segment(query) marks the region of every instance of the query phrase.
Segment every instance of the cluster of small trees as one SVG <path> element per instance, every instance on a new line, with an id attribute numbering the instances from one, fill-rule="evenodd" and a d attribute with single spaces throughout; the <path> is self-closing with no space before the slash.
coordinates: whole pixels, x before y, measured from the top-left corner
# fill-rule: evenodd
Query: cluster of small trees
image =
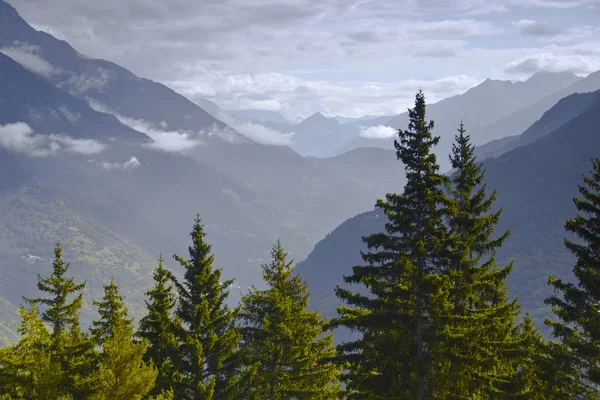
<path id="1" fill-rule="evenodd" d="M 317 312 L 308 311 L 307 284 L 296 274 L 279 242 L 273 249 L 271 262 L 263 266 L 263 275 L 268 288 L 264 290 L 253 289 L 244 297 L 240 306 L 231 310 L 226 303 L 230 281 L 221 281 L 221 270 L 213 268 L 211 246 L 206 243 L 203 224 L 197 216 L 194 226 L 188 260 L 178 256 L 174 257 L 186 270 L 180 282 L 164 267 L 162 255 L 153 276 L 155 284 L 147 294 L 147 312 L 136 331 L 115 282 L 111 280 L 105 287 L 102 301 L 94 301 L 99 315 L 87 333 L 81 332 L 78 318 L 85 284 L 66 277 L 68 266 L 63 260 L 60 244 L 56 247 L 52 274 L 49 278 L 38 277 L 38 288 L 46 297 L 26 299 L 29 308 L 21 307 L 21 339 L 18 344 L 0 350 L 0 399 L 90 399 L 94 400 L 177 399 L 280 399 L 297 398 L 336 399 L 340 391 L 339 382 L 340 367 L 331 360 L 335 354 L 331 335 L 322 336 L 324 321 Z M 38 304 L 45 306 L 41 313 Z"/>
<path id="2" fill-rule="evenodd" d="M 448 176 L 442 175 L 432 150 L 440 138 L 432 136 L 433 123 L 425 120 L 425 97 L 420 91 L 410 112 L 410 124 L 395 143 L 398 159 L 404 163 L 407 179 L 403 194 L 390 194 L 377 203 L 389 219 L 384 232 L 363 238 L 370 251 L 362 253 L 366 265 L 356 266 L 344 282 L 364 286 L 360 294 L 338 286 L 335 294 L 347 304 L 338 309 L 338 317 L 330 321 L 307 309 L 309 296 L 306 283 L 296 274 L 279 242 L 273 249 L 271 262 L 263 266 L 264 290 L 252 289 L 233 310 L 226 305 L 230 281 L 221 281 L 221 270 L 213 268 L 213 258 L 199 216 L 195 219 L 188 259 L 175 256 L 186 272 L 180 281 L 164 267 L 162 256 L 154 273 L 154 286 L 147 294 L 147 312 L 136 331 L 114 281 L 105 286 L 103 300 L 94 302 L 100 316 L 84 334 L 78 320 L 84 284 L 67 277 L 68 265 L 63 262 L 60 244 L 56 247 L 52 275 L 38 278 L 38 288 L 46 297 L 27 299 L 28 308 L 21 307 L 20 343 L 0 350 L 0 399 L 327 399 L 600 399 L 600 161 L 595 160 L 592 173 L 580 188 L 583 199 L 574 199 L 580 213 L 565 226 L 581 240 L 565 243 L 578 259 L 574 269 L 577 285 L 549 278 L 557 294 L 547 300 L 559 320 L 547 322 L 557 340 L 548 342 L 537 331 L 528 315 L 522 316 L 518 301 L 509 299 L 505 281 L 513 265 L 496 266 L 495 253 L 510 233 L 493 234 L 502 211 L 492 211 L 496 192 L 488 193 L 482 168 L 476 160 L 470 139 L 461 123 L 450 158 L 454 171 Z M 333 336 L 325 332 L 342 326 L 357 333 L 356 338 L 333 348 Z"/>

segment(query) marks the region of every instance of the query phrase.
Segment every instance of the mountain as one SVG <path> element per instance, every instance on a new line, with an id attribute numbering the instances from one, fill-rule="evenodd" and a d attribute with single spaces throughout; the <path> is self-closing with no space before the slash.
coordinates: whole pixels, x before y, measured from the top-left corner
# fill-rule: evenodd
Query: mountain
<path id="1" fill-rule="evenodd" d="M 349 123 L 353 123 L 365 121 L 368 121 L 380 118 L 382 117 L 378 116 L 366 115 L 367 116 L 357 117 L 347 117 L 335 116 L 334 118 L 339 122 L 343 124 Z M 388 116 L 389 119 L 393 118 L 393 116 Z"/>
<path id="2" fill-rule="evenodd" d="M 270 110 L 250 109 L 245 110 L 227 110 L 227 113 L 237 118 L 251 120 L 261 122 L 273 122 L 288 125 L 292 125 L 292 122 L 288 120 L 280 114 L 274 111 Z"/>
<path id="3" fill-rule="evenodd" d="M 498 139 L 476 148 L 477 155 L 484 158 L 496 157 L 512 149 L 532 142 L 546 135 L 562 126 L 580 114 L 590 109 L 600 99 L 600 90 L 594 92 L 578 93 L 570 95 L 562 99 L 553 107 L 544 113 L 541 118 L 528 128 L 520 135 L 515 135 L 500 139 Z"/>
<path id="4" fill-rule="evenodd" d="M 547 112 L 546 121 L 570 119 L 552 131 L 534 141 L 511 150 L 496 158 L 486 160 L 484 164 L 489 189 L 497 189 L 496 209 L 503 208 L 503 213 L 497 232 L 511 228 L 512 234 L 496 257 L 501 263 L 515 258 L 513 271 L 508 280 L 510 294 L 518 297 L 525 310 L 530 311 L 542 330 L 542 321 L 549 313 L 543 301 L 552 292 L 546 281 L 550 274 L 567 279 L 571 278 L 572 257 L 564 247 L 563 240 L 567 235 L 563 228 L 566 219 L 574 216 L 576 211 L 571 199 L 579 194 L 577 188 L 581 181 L 581 175 L 588 172 L 591 167 L 590 158 L 599 156 L 600 148 L 600 137 L 597 133 L 597 128 L 600 124 L 600 97 L 597 92 L 595 98 L 588 98 L 590 107 L 569 119 L 564 117 L 565 104 L 560 104 Z M 351 273 L 351 266 L 362 263 L 359 252 L 366 249 L 360 240 L 360 236 L 383 230 L 385 221 L 380 210 L 359 215 L 345 222 L 318 244 L 306 260 L 297 265 L 297 271 L 307 279 L 312 293 L 312 306 L 321 308 L 330 317 L 335 315 L 335 307 L 339 302 L 332 296 L 335 285 L 342 284 L 342 275 Z"/>
<path id="5" fill-rule="evenodd" d="M 536 102 L 526 107 L 516 111 L 502 118 L 483 127 L 471 129 L 475 144 L 482 145 L 492 140 L 521 134 L 545 113 L 562 99 L 572 94 L 592 92 L 600 89 L 600 70 L 587 76 L 564 88 L 546 96 L 540 99 Z"/>
<path id="6" fill-rule="evenodd" d="M 132 142 L 145 143 L 152 142 L 149 137 L 122 124 L 113 116 L 97 112 L 91 109 L 85 101 L 76 99 L 67 93 L 53 86 L 40 76 L 33 74 L 4 54 L 0 53 L 0 124 L 11 122 L 27 121 L 32 128 L 38 133 L 63 133 L 74 138 L 104 140 L 111 138 Z"/>
<path id="7" fill-rule="evenodd" d="M 582 79 L 570 73 L 544 73 L 536 73 L 525 82 L 514 82 L 488 79 L 463 94 L 444 99 L 428 106 L 428 117 L 435 121 L 435 134 L 441 137 L 436 153 L 443 169 L 448 169 L 447 155 L 450 151 L 455 132 L 461 120 L 465 123 L 466 128 L 472 135 L 475 143 L 480 144 L 509 135 L 495 136 L 490 135 L 486 130 L 481 128 L 534 103 L 543 98 L 580 82 Z M 369 139 L 362 137 L 355 137 L 339 148 L 336 153 L 342 153 L 358 147 L 374 147 L 390 149 L 390 139 Z M 405 112 L 388 121 L 383 125 L 395 128 L 406 129 L 408 122 L 408 113 Z M 520 131 L 512 134 L 519 134 L 536 120 L 534 119 Z"/>
<path id="8" fill-rule="evenodd" d="M 4 207 L 0 219 L 0 232 L 11 233 L 0 248 L 1 276 L 12 277 L 7 281 L 34 282 L 39 269 L 49 267 L 48 258 L 55 241 L 59 239 L 67 246 L 66 255 L 74 259 L 82 279 L 89 279 L 91 293 L 96 293 L 100 283 L 113 274 L 118 281 L 137 284 L 127 295 L 136 313 L 157 255 L 186 254 L 192 219 L 198 211 L 203 220 L 219 266 L 224 268 L 224 278 L 237 278 L 231 301 L 236 301 L 249 286 L 263 283 L 258 268 L 268 257 L 272 244 L 279 238 L 293 257 L 304 258 L 316 242 L 343 220 L 370 206 L 373 196 L 383 195 L 397 184 L 397 178 L 383 174 L 375 183 L 362 177 L 376 174 L 381 165 L 374 154 L 357 152 L 355 160 L 343 157 L 325 161 L 302 157 L 287 146 L 263 145 L 248 139 L 165 86 L 137 76 L 115 64 L 81 55 L 66 43 L 33 29 L 22 20 L 13 8 L 0 0 L 0 77 L 0 100 L 0 148 L 0 201 Z M 20 299 L 9 296 L 4 304 L 12 304 L 12 309 L 0 310 L 2 314 L 13 315 Z M 29 260 L 29 255 L 34 256 L 34 267 L 24 267 L 22 260 Z M 343 172 L 351 164 L 357 172 L 349 176 Z M 17 216 L 24 223 L 18 227 L 13 216 Z M 155 113 L 164 102 L 166 109 Z M 144 105 L 131 105 L 139 99 Z"/>

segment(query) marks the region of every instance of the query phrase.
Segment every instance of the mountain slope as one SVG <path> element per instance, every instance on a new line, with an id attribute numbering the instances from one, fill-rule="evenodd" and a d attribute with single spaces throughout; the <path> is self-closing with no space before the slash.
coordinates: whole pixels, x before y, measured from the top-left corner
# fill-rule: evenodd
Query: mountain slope
<path id="1" fill-rule="evenodd" d="M 597 128 L 600 124 L 600 99 L 596 99 L 592 106 L 552 132 L 533 142 L 514 149 L 497 158 L 485 161 L 485 166 L 489 189 L 497 189 L 496 208 L 503 208 L 503 215 L 497 230 L 511 229 L 512 234 L 498 255 L 499 260 L 505 262 L 509 259 L 515 258 L 514 270 L 508 280 L 511 294 L 518 297 L 525 310 L 531 311 L 538 324 L 548 315 L 548 310 L 542 301 L 552 292 L 546 282 L 549 274 L 568 279 L 571 275 L 572 258 L 562 244 L 566 234 L 563 228 L 566 219 L 574 216 L 576 211 L 570 199 L 578 194 L 577 187 L 581 180 L 581 175 L 590 169 L 590 158 L 597 157 L 600 152 L 600 137 L 597 133 Z M 305 261 L 298 264 L 297 269 L 308 281 L 313 294 L 313 306 L 318 304 L 330 314 L 338 301 L 332 298 L 332 289 L 342 282 L 342 275 L 350 273 L 352 265 L 363 263 L 358 252 L 365 249 L 363 244 L 358 242 L 357 236 L 384 230 L 384 220 L 373 216 L 381 213 L 376 211 L 359 215 L 343 224 L 318 245 Z M 558 119 L 561 112 L 561 106 L 555 110 Z"/>
<path id="2" fill-rule="evenodd" d="M 450 150 L 455 131 L 462 120 L 471 134 L 475 143 L 479 144 L 510 135 L 506 134 L 496 136 L 482 128 L 509 115 L 522 108 L 528 106 L 549 95 L 580 82 L 582 79 L 570 73 L 544 73 L 535 74 L 524 82 L 514 82 L 487 79 L 482 83 L 470 89 L 463 94 L 444 99 L 438 102 L 428 105 L 428 117 L 436 122 L 435 134 L 441 137 L 436 153 L 443 169 L 449 168 L 446 155 Z M 393 139 L 370 139 L 362 137 L 353 137 L 338 149 L 334 154 L 340 154 L 359 147 L 374 147 L 388 149 L 393 148 Z M 405 112 L 380 125 L 396 128 L 405 129 L 408 123 L 408 113 Z M 521 134 L 535 119 L 520 131 L 512 134 Z M 368 126 L 374 126 L 373 121 L 366 121 Z"/>
<path id="3" fill-rule="evenodd" d="M 26 120 L 36 133 L 63 133 L 75 138 L 86 138 L 107 141 L 110 137 L 123 141 L 142 143 L 150 143 L 149 137 L 120 123 L 115 117 L 92 110 L 85 101 L 75 99 L 67 93 L 55 87 L 39 76 L 33 74 L 4 54 L 0 53 L 0 124 L 14 123 Z"/>
<path id="4" fill-rule="evenodd" d="M 481 145 L 493 140 L 509 136 L 518 135 L 522 133 L 563 98 L 576 93 L 585 93 L 600 90 L 600 70 L 556 92 L 549 95 L 526 107 L 510 114 L 490 124 L 478 129 L 473 129 L 473 137 L 475 145 Z"/>
<path id="5" fill-rule="evenodd" d="M 576 93 L 568 96 L 562 99 L 553 107 L 544 113 L 541 118 L 534 123 L 521 134 L 507 137 L 493 141 L 477 147 L 476 151 L 480 156 L 485 158 L 498 156 L 512 149 L 532 142 L 546 135 L 562 126 L 580 114 L 587 111 L 597 103 L 600 98 L 600 90 L 594 92 L 580 93 Z"/>

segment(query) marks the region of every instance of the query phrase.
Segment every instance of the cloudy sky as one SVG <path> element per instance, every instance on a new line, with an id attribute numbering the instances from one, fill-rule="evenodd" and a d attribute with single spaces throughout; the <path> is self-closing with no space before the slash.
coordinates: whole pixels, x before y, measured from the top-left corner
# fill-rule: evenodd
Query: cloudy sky
<path id="1" fill-rule="evenodd" d="M 321 111 L 325 114 L 351 117 L 394 114 L 406 110 L 419 86 L 424 88 L 430 102 L 460 93 L 489 77 L 496 79 L 523 79 L 538 71 L 570 71 L 582 75 L 600 69 L 600 0 L 227 0 L 8 0 L 32 26 L 71 43 L 81 53 L 117 62 L 141 76 L 162 82 L 192 99 L 207 98 L 227 109 L 257 108 L 274 110 L 293 120 Z"/>

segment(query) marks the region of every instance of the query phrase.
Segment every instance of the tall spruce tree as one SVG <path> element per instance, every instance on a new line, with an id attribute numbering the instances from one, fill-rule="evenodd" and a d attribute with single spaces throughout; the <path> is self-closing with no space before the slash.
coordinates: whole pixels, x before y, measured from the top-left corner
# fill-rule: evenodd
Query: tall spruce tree
<path id="1" fill-rule="evenodd" d="M 150 394 L 157 395 L 164 391 L 172 390 L 173 382 L 177 380 L 175 373 L 175 367 L 177 360 L 177 352 L 176 323 L 173 314 L 176 303 L 176 297 L 173 284 L 173 275 L 163 266 L 163 258 L 160 254 L 158 265 L 153 274 L 154 287 L 146 293 L 149 298 L 146 302 L 147 314 L 141 320 L 138 336 L 148 341 L 148 347 L 144 358 L 146 362 L 152 361 L 159 371 L 155 386 Z"/>
<path id="2" fill-rule="evenodd" d="M 128 310 L 124 305 L 117 286 L 112 278 L 110 283 L 104 286 L 104 296 L 102 301 L 94 303 L 99 307 L 100 320 L 95 321 L 96 337 L 101 338 L 102 350 L 99 361 L 99 368 L 96 375 L 98 390 L 90 399 L 95 400 L 113 399 L 118 400 L 142 400 L 154 387 L 158 371 L 154 366 L 143 361 L 147 346 L 146 339 L 139 343 L 134 342 L 132 320 L 127 318 Z"/>
<path id="3" fill-rule="evenodd" d="M 446 202 L 443 187 L 446 178 L 439 173 L 439 167 L 432 149 L 440 140 L 431 134 L 434 124 L 426 121 L 426 106 L 424 92 L 418 91 L 414 108 L 409 110 L 409 130 L 399 131 L 399 140 L 394 142 L 398 159 L 404 164 L 407 180 L 403 194 L 387 194 L 385 200 L 379 200 L 376 205 L 388 216 L 385 232 L 362 238 L 369 248 L 376 250 L 361 254 L 367 266 L 354 266 L 352 275 L 343 278 L 346 283 L 363 285 L 370 291 L 369 295 L 361 295 L 340 287 L 336 288 L 336 295 L 353 307 L 343 306 L 338 309 L 339 317 L 331 323 L 333 327 L 343 326 L 363 334 L 359 339 L 339 346 L 340 358 L 347 372 L 343 378 L 347 382 L 348 398 L 408 398 L 420 400 L 431 398 L 434 370 L 429 350 L 435 338 L 435 322 L 430 319 L 432 308 L 430 301 L 435 290 L 436 275 L 442 270 L 441 249 L 445 239 L 443 208 Z"/>
<path id="4" fill-rule="evenodd" d="M 565 229 L 577 237 L 578 241 L 565 240 L 565 246 L 576 256 L 576 262 L 573 268 L 573 272 L 577 281 L 576 284 L 563 281 L 550 276 L 549 284 L 554 287 L 556 294 L 546 300 L 559 320 L 555 322 L 549 319 L 545 322 L 552 328 L 554 337 L 560 340 L 563 347 L 562 358 L 567 360 L 564 367 L 581 386 L 594 393 L 596 397 L 600 396 L 600 161 L 594 158 L 589 176 L 583 176 L 583 185 L 579 185 L 579 191 L 582 197 L 573 200 L 578 212 L 576 217 L 566 222 Z"/>
<path id="5" fill-rule="evenodd" d="M 321 337 L 325 321 L 317 311 L 307 311 L 309 296 L 307 284 L 299 275 L 294 275 L 293 261 L 287 262 L 287 256 L 278 240 L 272 251 L 271 263 L 263 265 L 263 276 L 268 288 L 264 290 L 252 289 L 247 295 L 243 296 L 240 317 L 243 322 L 243 343 L 242 348 L 248 367 L 258 366 L 253 383 L 252 399 L 286 400 L 291 398 L 322 399 L 337 399 L 340 392 L 338 381 L 340 369 L 330 361 L 336 353 L 332 344 L 333 334 Z"/>
<path id="6" fill-rule="evenodd" d="M 516 300 L 509 301 L 505 281 L 512 268 L 512 263 L 497 268 L 495 254 L 509 235 L 509 230 L 492 239 L 494 229 L 500 218 L 502 210 L 490 212 L 496 197 L 495 190 L 488 196 L 484 173 L 480 163 L 476 160 L 474 148 L 461 121 L 450 158 L 453 171 L 447 188 L 451 198 L 446 209 L 446 220 L 449 230 L 447 238 L 447 268 L 440 277 L 439 291 L 435 303 L 437 308 L 431 316 L 442 324 L 436 346 L 440 358 L 436 372 L 435 397 L 447 399 L 493 399 L 503 395 L 504 387 L 511 381 L 514 374 L 514 356 L 519 348 L 519 339 L 516 333 L 516 320 L 520 310 Z"/>
<path id="7" fill-rule="evenodd" d="M 178 304 L 175 312 L 182 324 L 178 334 L 179 348 L 178 373 L 181 377 L 180 382 L 176 382 L 174 390 L 176 399 L 188 400 L 235 399 L 239 380 L 239 361 L 237 353 L 241 336 L 239 328 L 235 326 L 235 312 L 227 306 L 226 301 L 229 294 L 228 289 L 233 280 L 221 281 L 221 270 L 213 268 L 213 258 L 210 245 L 205 242 L 204 226 L 197 215 L 191 235 L 192 244 L 189 248 L 189 257 L 188 261 L 177 255 L 173 256 L 185 269 L 183 281 L 176 283 L 178 291 Z"/>

